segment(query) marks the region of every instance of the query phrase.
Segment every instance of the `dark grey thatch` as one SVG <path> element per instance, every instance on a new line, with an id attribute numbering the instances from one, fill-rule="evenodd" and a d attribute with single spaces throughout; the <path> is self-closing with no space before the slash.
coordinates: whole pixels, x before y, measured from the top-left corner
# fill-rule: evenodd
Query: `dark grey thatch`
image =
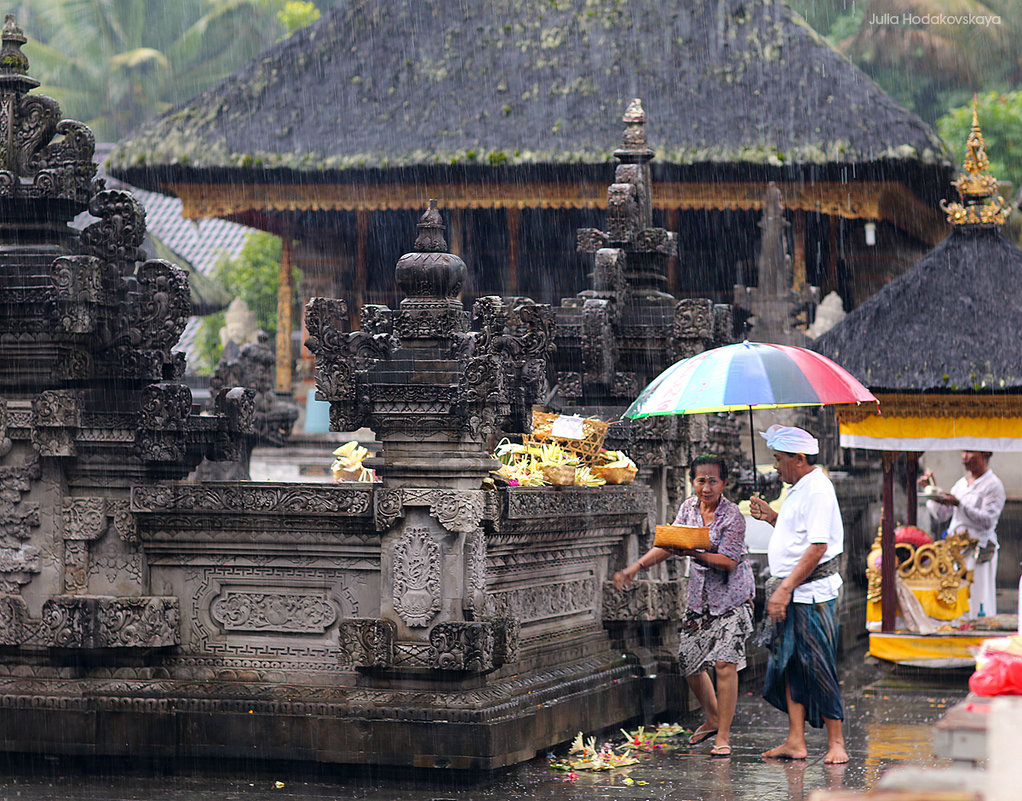
<path id="1" fill-rule="evenodd" d="M 140 185 L 152 185 L 153 171 L 240 168 L 249 173 L 278 168 L 303 172 L 432 165 L 603 164 L 620 138 L 620 116 L 631 97 L 641 97 L 648 116 L 647 132 L 661 164 L 781 167 L 794 164 L 837 165 L 876 163 L 945 164 L 946 150 L 931 129 L 888 97 L 781 2 L 769 0 L 467 0 L 354 0 L 272 48 L 219 85 L 167 113 L 122 141 L 109 162 L 115 174 Z"/>
<path id="2" fill-rule="evenodd" d="M 874 391 L 1003 391 L 1022 387 L 1022 292 L 1022 253 L 994 227 L 961 225 L 905 274 L 891 282 L 814 343 L 813 348 L 843 366 Z"/>

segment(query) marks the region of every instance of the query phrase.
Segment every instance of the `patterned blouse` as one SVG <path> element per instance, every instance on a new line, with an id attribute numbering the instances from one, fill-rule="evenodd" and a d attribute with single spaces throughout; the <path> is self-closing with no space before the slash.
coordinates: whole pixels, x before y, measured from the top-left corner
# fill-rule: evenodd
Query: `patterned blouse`
<path id="1" fill-rule="evenodd" d="M 745 520 L 737 505 L 722 496 L 709 527 L 712 550 L 740 563 L 733 571 L 720 570 L 691 559 L 688 586 L 687 604 L 689 610 L 718 616 L 754 597 L 755 588 L 753 572 L 746 555 L 747 551 L 745 540 Z M 698 496 L 691 496 L 681 504 L 674 525 L 705 526 L 699 507 Z"/>

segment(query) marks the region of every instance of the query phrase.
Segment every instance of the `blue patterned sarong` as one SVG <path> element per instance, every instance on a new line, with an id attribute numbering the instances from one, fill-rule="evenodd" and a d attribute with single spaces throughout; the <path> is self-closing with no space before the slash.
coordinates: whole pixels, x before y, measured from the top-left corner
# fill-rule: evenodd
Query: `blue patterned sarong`
<path id="1" fill-rule="evenodd" d="M 836 670 L 836 661 L 838 626 L 837 619 L 837 598 L 829 601 L 812 604 L 802 603 L 789 603 L 785 620 L 777 626 L 777 632 L 770 646 L 770 653 L 762 696 L 774 706 L 787 713 L 788 709 L 785 691 L 786 680 L 790 689 L 791 699 L 805 707 L 807 723 L 818 729 L 824 725 L 824 719 L 843 720 L 844 714 Z"/>

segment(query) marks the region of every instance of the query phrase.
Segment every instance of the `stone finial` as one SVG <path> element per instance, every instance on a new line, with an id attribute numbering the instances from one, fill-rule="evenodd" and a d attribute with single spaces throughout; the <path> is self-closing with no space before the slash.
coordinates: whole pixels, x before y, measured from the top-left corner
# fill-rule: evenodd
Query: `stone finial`
<path id="1" fill-rule="evenodd" d="M 1001 225 L 1006 222 L 1011 208 L 1001 196 L 995 196 L 998 180 L 987 172 L 990 163 L 985 150 L 985 144 L 978 118 L 978 97 L 973 95 L 973 115 L 970 133 L 966 143 L 966 153 L 963 164 L 964 172 L 951 184 L 958 190 L 962 203 L 941 202 L 941 207 L 946 213 L 948 222 L 956 225 L 975 224 L 992 224 Z"/>
<path id="2" fill-rule="evenodd" d="M 413 250 L 417 252 L 447 252 L 447 244 L 444 236 L 445 228 L 438 208 L 436 199 L 430 199 L 428 207 L 417 225 L 419 232 L 413 246 Z"/>
<path id="3" fill-rule="evenodd" d="M 21 52 L 21 48 L 27 40 L 14 15 L 7 13 L 0 37 L 2 41 L 2 48 L 0 48 L 0 71 L 7 73 L 14 73 L 25 74 L 30 66 L 27 56 Z"/>
<path id="4" fill-rule="evenodd" d="M 640 98 L 634 98 L 628 105 L 623 116 L 622 120 L 626 126 L 622 136 L 622 146 L 613 153 L 622 163 L 646 163 L 654 157 L 654 152 L 649 148 L 645 130 L 645 114 Z"/>

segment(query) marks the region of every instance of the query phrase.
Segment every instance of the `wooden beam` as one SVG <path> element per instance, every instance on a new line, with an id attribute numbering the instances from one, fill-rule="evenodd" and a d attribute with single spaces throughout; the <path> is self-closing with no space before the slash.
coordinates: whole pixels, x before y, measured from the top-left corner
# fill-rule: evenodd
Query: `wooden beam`
<path id="1" fill-rule="evenodd" d="M 427 206 L 431 197 L 439 198 L 441 209 L 510 208 L 606 208 L 608 180 L 583 180 L 576 182 L 508 181 L 370 184 L 310 183 L 277 184 L 245 183 L 220 184 L 170 183 L 166 188 L 181 199 L 185 218 L 225 217 L 255 210 L 274 211 L 332 210 L 344 211 L 419 210 Z M 785 199 L 785 208 L 853 219 L 886 220 L 926 242 L 935 245 L 947 232 L 943 213 L 922 203 L 904 185 L 891 181 L 837 182 L 778 182 Z M 659 181 L 652 186 L 652 206 L 658 209 L 700 210 L 760 210 L 768 182 L 695 182 Z"/>
<path id="2" fill-rule="evenodd" d="M 360 325 L 361 309 L 365 302 L 365 296 L 368 268 L 369 248 L 368 244 L 370 213 L 366 210 L 358 210 L 356 214 L 356 255 L 352 291 L 352 307 L 350 311 L 352 330 L 358 329 Z"/>
<path id="3" fill-rule="evenodd" d="M 793 213 L 793 255 L 792 259 L 793 277 L 793 284 L 792 289 L 797 293 L 801 293 L 807 282 L 805 237 L 806 231 L 806 218 L 804 210 L 796 209 Z"/>

